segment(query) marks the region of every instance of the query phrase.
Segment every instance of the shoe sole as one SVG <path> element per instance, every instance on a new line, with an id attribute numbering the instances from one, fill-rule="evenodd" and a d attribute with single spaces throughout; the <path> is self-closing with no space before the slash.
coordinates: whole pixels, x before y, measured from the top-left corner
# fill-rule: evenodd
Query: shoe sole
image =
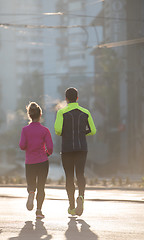
<path id="1" fill-rule="evenodd" d="M 81 216 L 83 212 L 83 202 L 81 198 L 78 198 L 77 201 L 76 214 L 76 215 Z"/>
<path id="2" fill-rule="evenodd" d="M 34 207 L 33 203 L 27 203 L 26 206 L 29 211 L 33 210 L 33 205 Z"/>
<path id="3" fill-rule="evenodd" d="M 28 197 L 28 200 L 26 204 L 27 209 L 30 211 L 33 209 L 34 205 L 34 197 L 33 195 L 33 199 L 29 199 Z"/>
<path id="4" fill-rule="evenodd" d="M 36 219 L 42 219 L 46 217 L 44 216 L 38 215 L 37 214 Z"/>

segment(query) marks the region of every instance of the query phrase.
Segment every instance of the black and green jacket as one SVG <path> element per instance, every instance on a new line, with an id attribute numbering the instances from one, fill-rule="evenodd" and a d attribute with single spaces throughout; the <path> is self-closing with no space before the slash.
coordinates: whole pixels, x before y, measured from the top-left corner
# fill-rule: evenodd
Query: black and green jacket
<path id="1" fill-rule="evenodd" d="M 91 115 L 89 111 L 87 109 L 80 107 L 78 103 L 74 102 L 75 103 L 70 103 L 65 107 L 62 109 L 60 109 L 57 113 L 55 124 L 55 133 L 58 135 L 62 136 L 62 152 L 85 151 L 87 151 L 87 147 L 86 136 L 90 135 L 94 135 L 96 132 L 96 128 Z"/>

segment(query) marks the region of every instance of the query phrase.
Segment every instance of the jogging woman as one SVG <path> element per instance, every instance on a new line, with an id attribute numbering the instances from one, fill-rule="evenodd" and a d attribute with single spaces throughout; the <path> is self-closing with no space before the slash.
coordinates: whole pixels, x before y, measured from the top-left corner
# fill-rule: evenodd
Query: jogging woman
<path id="1" fill-rule="evenodd" d="M 27 185 L 28 197 L 26 206 L 29 211 L 33 209 L 34 203 L 34 199 L 36 190 L 37 188 L 37 192 L 36 197 L 37 203 L 36 218 L 44 218 L 44 216 L 41 211 L 43 203 L 45 196 L 45 192 L 44 190 L 47 177 L 49 168 L 49 165 L 48 156 L 52 154 L 53 150 L 53 144 L 51 136 L 49 129 L 40 124 L 40 119 L 42 115 L 42 110 L 40 106 L 35 102 L 31 102 L 27 107 L 27 114 L 30 121 L 29 125 L 26 126 L 22 128 L 21 136 L 19 145 L 21 149 L 25 151 L 25 168 Z"/>

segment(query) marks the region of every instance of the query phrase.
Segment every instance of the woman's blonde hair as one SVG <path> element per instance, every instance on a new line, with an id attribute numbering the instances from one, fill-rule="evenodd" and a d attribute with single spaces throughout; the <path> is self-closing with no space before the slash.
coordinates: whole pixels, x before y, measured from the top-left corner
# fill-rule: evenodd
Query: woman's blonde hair
<path id="1" fill-rule="evenodd" d="M 42 114 L 42 110 L 40 106 L 35 102 L 30 102 L 28 106 L 26 106 L 28 118 L 30 119 L 30 122 L 34 120 L 38 120 Z"/>

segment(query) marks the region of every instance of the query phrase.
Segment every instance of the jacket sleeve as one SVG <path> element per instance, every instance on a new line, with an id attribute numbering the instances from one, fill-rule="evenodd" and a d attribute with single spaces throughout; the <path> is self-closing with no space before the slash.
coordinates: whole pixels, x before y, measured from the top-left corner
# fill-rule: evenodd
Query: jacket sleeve
<path id="1" fill-rule="evenodd" d="M 24 130 L 24 129 L 23 127 L 21 134 L 20 143 L 19 141 L 19 146 L 21 150 L 25 150 L 27 145 L 26 138 Z"/>
<path id="2" fill-rule="evenodd" d="M 61 108 L 57 113 L 55 122 L 54 126 L 56 135 L 60 135 L 58 136 L 62 135 L 63 123 L 63 114 L 61 110 Z"/>
<path id="3" fill-rule="evenodd" d="M 47 129 L 45 137 L 46 151 L 47 155 L 50 156 L 53 152 L 53 143 L 50 131 L 48 130 L 50 129 Z"/>
<path id="4" fill-rule="evenodd" d="M 95 135 L 96 133 L 96 128 L 92 117 L 89 111 L 88 113 L 88 118 L 89 132 L 85 135 L 87 136 L 91 135 Z"/>

